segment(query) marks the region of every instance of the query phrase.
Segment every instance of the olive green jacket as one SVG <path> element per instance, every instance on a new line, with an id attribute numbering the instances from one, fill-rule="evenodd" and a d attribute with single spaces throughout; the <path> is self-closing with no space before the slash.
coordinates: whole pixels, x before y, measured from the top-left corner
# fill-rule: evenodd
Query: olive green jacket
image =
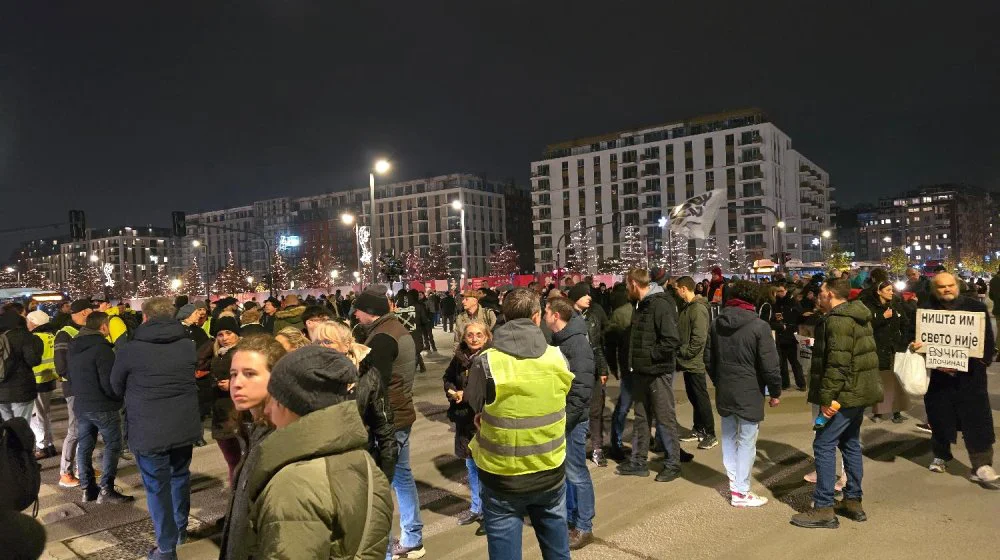
<path id="1" fill-rule="evenodd" d="M 368 436 L 354 401 L 347 401 L 312 413 L 269 435 L 260 445 L 260 457 L 244 488 L 236 490 L 248 492 L 250 503 L 250 521 L 248 533 L 244 538 L 247 542 L 242 548 L 254 559 L 300 558 L 319 559 L 363 559 L 380 560 L 385 557 L 392 520 L 393 506 L 389 483 L 368 453 Z"/>
<path id="2" fill-rule="evenodd" d="M 835 399 L 843 408 L 866 407 L 882 401 L 883 395 L 879 371 L 879 361 L 871 323 L 871 312 L 861 301 L 851 301 L 837 306 L 817 325 L 810 371 L 808 402 L 828 407 Z"/>

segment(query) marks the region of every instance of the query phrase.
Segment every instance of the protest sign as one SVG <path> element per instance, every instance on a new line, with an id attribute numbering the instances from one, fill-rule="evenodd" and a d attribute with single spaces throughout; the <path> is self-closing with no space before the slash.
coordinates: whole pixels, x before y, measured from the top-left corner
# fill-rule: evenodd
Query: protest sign
<path id="1" fill-rule="evenodd" d="M 931 369 L 938 368 L 949 368 L 968 372 L 968 358 L 983 358 L 985 350 L 985 323 L 987 319 L 985 313 L 925 309 L 918 309 L 916 317 L 916 340 L 924 344 L 920 352 L 926 352 L 926 367 Z"/>

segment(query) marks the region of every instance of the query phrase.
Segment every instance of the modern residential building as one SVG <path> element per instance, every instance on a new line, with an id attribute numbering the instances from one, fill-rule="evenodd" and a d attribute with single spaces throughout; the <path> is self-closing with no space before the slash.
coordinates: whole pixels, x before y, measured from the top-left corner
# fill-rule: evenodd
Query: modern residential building
<path id="1" fill-rule="evenodd" d="M 432 244 L 441 244 L 448 251 L 450 267 L 454 276 L 460 275 L 462 267 L 461 211 L 451 207 L 452 201 L 459 200 L 465 213 L 466 252 L 468 276 L 487 275 L 487 260 L 492 251 L 509 240 L 521 252 L 523 269 L 531 271 L 533 255 L 529 221 L 531 200 L 528 191 L 510 182 L 491 181 L 474 174 L 452 174 L 376 185 L 376 226 L 373 238 L 373 254 L 391 253 L 398 256 L 411 249 L 425 255 Z M 354 225 L 344 223 L 342 216 L 348 213 L 362 225 L 369 224 L 369 187 L 360 187 L 337 192 L 301 197 L 283 197 L 257 201 L 245 206 L 187 214 L 188 236 L 181 244 L 178 260 L 182 271 L 190 267 L 193 256 L 198 256 L 206 281 L 211 282 L 226 265 L 231 250 L 236 264 L 260 278 L 265 277 L 269 260 L 264 239 L 272 252 L 277 248 L 290 267 L 295 267 L 304 257 L 315 263 L 322 263 L 335 256 L 351 271 L 358 270 L 358 251 Z"/>
<path id="2" fill-rule="evenodd" d="M 620 213 L 621 224 L 640 227 L 649 257 L 656 258 L 665 254 L 666 231 L 657 223 L 672 208 L 697 195 L 716 189 L 726 189 L 728 205 L 742 208 L 722 209 L 717 216 L 713 233 L 722 251 L 741 239 L 752 258 L 775 257 L 778 245 L 793 258 L 807 261 L 820 260 L 821 250 L 814 240 L 831 227 L 833 190 L 827 173 L 793 147 L 792 140 L 759 110 L 750 109 L 564 142 L 547 147 L 542 159 L 531 163 L 531 173 L 536 271 L 546 273 L 566 263 L 563 256 L 570 231 L 580 226 L 595 226 L 591 238 L 599 260 L 621 255 L 621 233 L 612 227 L 613 216 Z M 701 241 L 690 240 L 687 248 L 692 257 Z M 779 220 L 786 224 L 783 232 L 777 227 Z"/>
<path id="3" fill-rule="evenodd" d="M 868 260 L 880 260 L 895 247 L 902 247 L 910 256 L 912 262 L 942 261 L 950 256 L 959 259 L 969 255 L 996 259 L 1000 250 L 1000 238 L 994 234 L 994 228 L 1000 225 L 996 223 L 998 195 L 973 186 L 958 184 L 941 184 L 921 187 L 897 196 L 881 198 L 875 212 L 859 216 L 860 232 L 867 244 Z"/>
<path id="4" fill-rule="evenodd" d="M 853 260 L 866 262 L 882 259 L 878 254 L 870 255 L 868 233 L 869 223 L 877 218 L 877 208 L 870 205 L 859 205 L 851 208 L 838 209 L 835 213 L 836 240 L 840 248 Z"/>
<path id="5" fill-rule="evenodd" d="M 24 271 L 34 267 L 44 274 L 53 285 L 65 287 L 73 270 L 86 266 L 98 266 L 103 272 L 105 265 L 112 265 L 108 270 L 117 285 L 129 284 L 133 286 L 152 275 L 156 266 L 164 266 L 167 273 L 173 275 L 177 269 L 178 241 L 171 238 L 171 231 L 165 228 L 124 226 L 117 228 L 89 229 L 85 240 L 73 241 L 66 237 L 35 240 L 24 243 L 18 253 L 16 261 L 20 270 Z"/>

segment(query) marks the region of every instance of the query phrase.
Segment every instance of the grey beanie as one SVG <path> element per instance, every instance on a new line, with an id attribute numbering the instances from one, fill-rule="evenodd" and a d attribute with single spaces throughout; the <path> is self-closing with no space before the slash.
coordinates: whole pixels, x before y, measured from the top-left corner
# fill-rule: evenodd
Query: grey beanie
<path id="1" fill-rule="evenodd" d="M 281 404 L 293 412 L 301 416 L 341 403 L 351 398 L 348 386 L 358 381 L 357 369 L 347 357 L 332 349 L 316 345 L 308 345 L 285 355 L 274 365 L 268 385 L 268 393 Z"/>
<path id="2" fill-rule="evenodd" d="M 189 303 L 180 307 L 175 315 L 175 319 L 179 320 L 183 320 L 188 318 L 197 308 L 194 304 Z"/>

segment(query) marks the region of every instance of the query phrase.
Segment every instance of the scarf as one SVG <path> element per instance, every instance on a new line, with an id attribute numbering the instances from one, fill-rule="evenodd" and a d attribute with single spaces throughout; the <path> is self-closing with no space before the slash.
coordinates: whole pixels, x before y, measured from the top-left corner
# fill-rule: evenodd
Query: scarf
<path id="1" fill-rule="evenodd" d="M 755 306 L 752 304 L 742 300 L 734 298 L 728 300 L 725 304 L 726 307 L 735 307 L 753 312 L 756 311 Z"/>

